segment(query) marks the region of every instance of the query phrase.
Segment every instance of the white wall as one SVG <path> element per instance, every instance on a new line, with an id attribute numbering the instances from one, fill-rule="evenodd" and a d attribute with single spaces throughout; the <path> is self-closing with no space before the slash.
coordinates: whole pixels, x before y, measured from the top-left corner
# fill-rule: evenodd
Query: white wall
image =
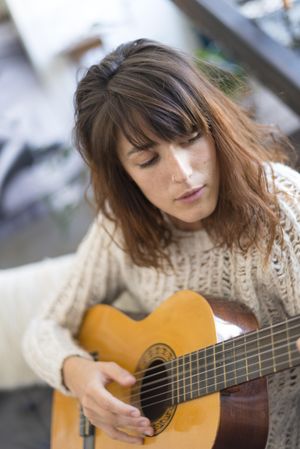
<path id="1" fill-rule="evenodd" d="M 188 52 L 193 52 L 197 47 L 197 43 L 194 30 L 192 28 L 190 22 L 173 3 L 171 0 L 127 0 L 127 18 L 128 22 L 113 33 L 109 38 L 110 42 L 113 46 L 117 45 L 123 41 L 143 37 L 152 38 L 181 49 Z"/>
<path id="2" fill-rule="evenodd" d="M 155 39 L 188 52 L 193 52 L 197 46 L 196 34 L 188 20 L 170 0 L 42 0 L 6 0 L 9 11 L 33 65 L 42 80 L 52 108 L 57 111 L 58 120 L 64 133 L 69 134 L 73 120 L 73 107 L 72 99 L 76 84 L 76 75 L 74 71 L 74 67 L 70 66 L 67 60 L 61 57 L 60 53 L 72 43 L 91 33 L 99 34 L 104 44 L 104 53 L 123 42 L 134 39 L 144 37 Z M 94 54 L 85 63 L 89 65 L 102 58 L 103 54 Z"/>

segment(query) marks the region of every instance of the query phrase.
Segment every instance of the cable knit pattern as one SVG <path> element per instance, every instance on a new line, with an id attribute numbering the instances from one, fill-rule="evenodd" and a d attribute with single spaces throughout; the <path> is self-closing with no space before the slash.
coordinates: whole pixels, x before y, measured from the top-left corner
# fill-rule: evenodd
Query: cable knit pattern
<path id="1" fill-rule="evenodd" d="M 111 303 L 122 292 L 126 290 L 139 306 L 149 313 L 176 291 L 182 289 L 190 289 L 201 293 L 205 296 L 223 297 L 243 303 L 255 313 L 261 326 L 300 313 L 300 174 L 281 164 L 273 164 L 276 188 L 282 193 L 278 193 L 281 213 L 281 221 L 284 231 L 284 247 L 282 252 L 277 242 L 273 246 L 272 257 L 266 269 L 263 268 L 263 258 L 254 247 L 244 256 L 238 249 L 230 250 L 216 247 L 204 230 L 189 232 L 174 230 L 178 238 L 178 243 L 170 246 L 168 250 L 176 271 L 164 274 L 151 268 L 143 268 L 134 266 L 117 244 L 113 243 L 105 227 L 112 229 L 106 220 L 98 218 L 93 224 L 78 250 L 71 275 L 61 293 L 47 301 L 37 318 L 32 321 L 23 341 L 24 355 L 31 366 L 47 383 L 69 395 L 62 382 L 61 369 L 64 358 L 75 354 L 90 358 L 89 354 L 79 347 L 75 339 L 84 311 L 97 302 Z M 295 449 L 300 447 L 299 421 L 300 417 L 300 368 L 294 368 L 269 377 L 270 427 L 267 449 Z M 266 168 L 269 179 L 271 172 Z"/>

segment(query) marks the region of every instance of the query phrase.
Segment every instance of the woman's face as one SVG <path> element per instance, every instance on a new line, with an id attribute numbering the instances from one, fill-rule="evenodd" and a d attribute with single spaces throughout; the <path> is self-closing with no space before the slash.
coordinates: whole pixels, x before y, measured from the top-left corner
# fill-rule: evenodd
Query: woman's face
<path id="1" fill-rule="evenodd" d="M 118 152 L 121 163 L 128 174 L 152 204 L 167 214 L 177 227 L 184 230 L 196 230 L 201 228 L 201 221 L 213 213 L 217 204 L 219 188 L 219 170 L 214 141 L 212 137 L 194 133 L 187 139 L 170 143 L 156 140 L 156 145 L 141 149 L 133 147 L 123 135 L 120 139 Z"/>

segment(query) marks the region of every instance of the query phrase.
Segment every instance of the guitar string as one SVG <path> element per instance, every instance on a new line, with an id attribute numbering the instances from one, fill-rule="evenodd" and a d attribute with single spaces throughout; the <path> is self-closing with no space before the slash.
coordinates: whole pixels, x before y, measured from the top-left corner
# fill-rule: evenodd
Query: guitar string
<path id="1" fill-rule="evenodd" d="M 170 401 L 170 397 L 167 398 L 160 401 L 150 402 L 150 404 L 144 405 L 142 407 L 143 410 L 151 406 L 163 403 L 163 402 Z M 156 398 L 160 396 L 165 396 L 166 394 L 165 392 L 152 396 L 150 396 L 147 400 Z M 184 387 L 179 385 L 177 389 L 174 396 L 179 393 L 179 397 L 182 393 L 180 395 L 180 389 L 183 389 Z M 213 383 L 214 388 L 216 389 L 218 384 L 223 385 L 224 382 L 218 381 Z M 140 406 L 140 401 L 136 402 L 130 402 L 131 405 L 138 407 Z M 205 389 L 205 394 L 209 394 L 214 392 L 219 390 L 217 390 L 213 391 L 213 392 L 208 392 L 207 389 L 207 385 Z M 287 362 L 282 362 L 277 364 L 277 366 L 284 365 L 285 367 L 286 363 Z M 190 386 L 191 389 L 193 385 L 200 383 L 197 381 L 193 382 Z M 272 363 L 270 366 L 263 368 L 265 369 L 269 369 L 272 367 Z M 180 383 L 180 379 L 179 381 L 173 382 L 173 384 Z M 298 351 L 294 350 L 293 352 L 297 352 L 298 355 L 300 355 Z M 265 361 L 273 360 L 270 358 Z M 246 378 L 244 381 L 239 383 L 242 383 L 246 381 Z M 214 377 L 209 378 L 214 380 Z M 235 372 L 234 371 L 234 370 L 230 372 L 229 373 Z M 195 378 L 195 375 L 191 376 Z M 251 367 L 249 364 L 248 368 Z M 170 393 L 170 392 L 171 391 L 167 392 Z M 199 392 L 199 387 L 198 390 Z"/>
<path id="2" fill-rule="evenodd" d="M 259 353 L 259 355 L 267 354 L 274 349 L 279 350 L 286 347 L 287 343 L 289 346 L 294 341 L 292 336 L 290 339 L 285 339 L 278 342 L 279 343 L 283 343 L 283 345 L 273 348 L 268 345 L 262 346 L 261 349 L 268 348 L 268 349 L 264 351 Z M 237 361 L 226 362 L 225 357 L 218 361 L 219 364 L 225 363 L 227 367 L 238 362 L 242 362 L 246 360 L 254 357 L 258 357 L 257 353 L 256 355 L 256 348 L 253 350 L 245 354 L 244 358 L 240 359 Z M 193 361 L 190 359 L 184 367 L 189 371 L 189 376 L 193 377 L 199 373 L 197 369 L 195 375 L 192 375 L 192 373 L 196 371 L 192 369 L 190 369 Z M 206 366 L 210 369 L 207 369 L 202 373 L 207 375 L 211 371 L 216 371 L 216 369 L 221 369 L 215 365 L 216 364 L 211 363 Z M 159 385 L 153 388 L 143 390 L 144 394 L 166 386 L 172 384 L 173 380 L 167 384 L 163 385 Z M 161 383 L 161 379 L 157 379 L 150 382 L 145 382 L 144 386 L 147 386 Z M 132 387 L 133 394 L 131 397 L 139 396 L 139 393 L 134 393 L 140 388 L 136 387 Z M 215 375 L 206 379 L 208 381 L 216 377 L 216 373 Z M 161 370 L 157 375 L 161 373 L 166 373 L 167 370 Z M 255 352 L 253 355 L 250 355 L 252 352 Z M 174 366 L 170 368 L 174 370 Z M 264 362 L 270 359 L 267 359 L 262 362 Z M 234 371 L 229 371 L 228 374 L 232 372 Z M 222 355 L 224 355 L 224 351 Z"/>
<path id="3" fill-rule="evenodd" d="M 165 402 L 170 400 L 170 398 L 166 398 L 166 399 L 159 401 L 153 402 L 149 404 L 142 407 L 142 409 L 144 409 L 150 407 L 154 405 L 161 404 Z M 210 392 L 205 393 L 208 394 L 210 394 Z M 173 405 L 175 404 L 171 404 L 169 405 Z M 195 397 L 194 399 L 196 399 Z"/>
<path id="4" fill-rule="evenodd" d="M 227 363 L 227 367 L 238 362 L 242 362 L 246 360 L 248 358 L 256 357 L 256 354 L 253 355 L 247 358 L 247 356 L 237 361 L 233 361 L 229 363 Z M 163 386 L 167 386 L 172 384 L 174 382 L 172 381 L 168 383 L 162 386 L 162 385 L 157 386 L 157 387 L 142 391 L 144 392 L 142 393 L 147 393 L 152 391 L 158 388 L 162 388 Z M 216 369 L 220 368 L 215 365 L 211 364 L 206 366 L 212 366 L 214 367 L 201 373 L 208 375 L 206 374 L 210 371 L 212 371 L 216 372 Z M 190 377 L 194 377 L 198 374 L 198 370 L 194 370 L 192 369 L 189 374 Z M 208 377 L 205 380 L 206 382 L 212 379 L 216 379 L 216 373 L 214 376 Z M 268 350 L 261 353 L 261 355 L 270 353 L 270 347 Z M 158 383 L 162 381 L 159 379 L 157 380 L 152 382 L 152 384 Z M 285 345 L 280 346 L 275 349 L 280 349 L 285 347 Z M 230 371 L 226 374 L 229 374 L 235 371 L 236 371 L 236 367 L 235 370 Z M 300 353 L 296 349 L 296 354 L 297 352 L 300 358 Z M 191 376 L 191 374 L 196 371 L 196 374 Z M 220 363 L 224 362 L 224 358 L 223 360 L 219 361 L 219 363 Z M 290 344 L 292 340 L 289 340 L 288 344 Z M 268 361 L 270 359 L 267 359 L 262 362 Z M 136 394 L 137 397 L 140 394 Z M 243 368 L 237 368 L 240 369 L 245 369 Z M 251 366 L 252 365 L 248 365 L 248 367 Z M 286 343 L 286 340 L 283 341 Z M 254 363 L 252 366 L 255 365 Z M 256 364 L 258 363 L 257 361 Z M 190 362 L 189 365 L 191 364 Z"/>
<path id="5" fill-rule="evenodd" d="M 254 336 L 260 332 L 270 330 L 270 328 L 266 328 L 252 332 L 243 334 L 233 339 L 225 340 L 223 343 L 227 344 L 231 341 L 238 342 L 242 341 L 242 344 L 233 346 L 235 350 L 245 347 L 245 338 L 250 338 L 250 336 Z M 149 367 L 148 369 L 140 370 L 134 373 L 137 381 L 141 380 L 143 378 L 143 374 L 148 373 L 156 369 L 157 369 L 157 365 L 156 367 Z M 198 350 L 191 352 L 191 356 L 194 354 L 198 354 L 203 351 L 203 352 L 208 350 L 214 346 L 221 346 L 222 343 L 218 343 L 215 345 L 211 345 L 205 348 L 202 348 Z M 262 340 L 269 337 L 269 335 L 261 335 L 252 341 L 246 342 L 246 344 L 254 343 L 258 343 Z M 176 360 L 183 359 L 185 355 L 183 355 L 164 363 L 164 368 L 167 368 L 167 366 L 172 364 Z M 282 333 L 286 333 L 287 329 L 285 328 L 272 333 L 273 336 L 276 336 Z M 147 376 L 148 380 L 151 377 L 156 376 L 160 373 L 162 373 L 166 370 L 164 369 L 159 372 L 155 372 Z M 298 328 L 299 324 L 295 326 L 289 327 L 288 332 Z M 224 354 L 232 349 L 231 348 L 227 348 L 223 351 L 223 355 Z M 286 323 L 277 323 L 282 326 Z M 278 342 L 281 343 L 281 341 Z"/>
<path id="6" fill-rule="evenodd" d="M 251 350 L 247 351 L 246 355 L 243 359 L 239 359 L 239 361 L 245 360 L 248 358 L 257 357 L 261 355 L 265 354 L 273 349 L 278 349 L 285 348 L 287 344 L 291 345 L 293 337 L 292 336 L 289 340 L 285 339 L 280 340 L 276 343 L 286 343 L 286 344 L 279 346 L 274 347 L 269 344 L 260 347 L 260 350 L 263 350 L 267 348 L 267 350 L 263 352 L 259 351 L 259 353 L 257 352 L 257 348 L 252 348 Z M 227 354 L 232 351 L 236 351 L 236 349 L 241 348 L 245 349 L 245 344 L 237 347 L 229 348 L 221 353 L 224 357 L 217 362 L 220 364 L 226 364 L 226 366 L 229 366 L 233 363 L 237 361 L 229 362 Z M 185 364 L 185 368 L 189 371 L 191 364 L 201 361 L 199 357 L 195 360 L 191 360 L 191 356 L 187 362 L 182 362 Z M 210 367 L 204 372 L 208 373 L 210 371 L 215 371 L 218 367 L 212 363 L 206 364 L 206 368 Z M 174 369 L 174 363 L 172 367 L 164 370 L 159 371 L 155 374 L 148 377 L 153 377 L 171 370 Z M 144 386 L 152 385 L 160 382 L 160 379 L 157 379 L 150 382 L 145 382 Z M 138 390 L 140 388 L 133 385 L 132 391 Z M 178 359 L 173 359 L 173 363 L 174 362 Z M 250 343 L 248 341 L 246 345 Z M 183 367 L 183 363 L 180 367 Z M 277 335 L 280 333 L 278 331 Z M 194 353 L 198 355 L 200 354 Z M 251 342 L 252 343 L 256 342 Z"/>
<path id="7" fill-rule="evenodd" d="M 300 320 L 300 315 L 298 315 L 285 322 L 281 322 L 265 328 L 259 329 L 239 335 L 233 339 L 225 340 L 225 343 L 233 340 L 237 342 L 241 340 L 245 341 L 245 337 L 248 338 L 254 336 L 256 340 L 254 341 L 258 341 L 264 338 L 268 338 L 268 335 L 262 335 L 257 338 L 257 334 L 270 331 L 270 330 L 275 328 L 295 321 Z M 134 374 L 139 381 L 139 374 L 142 379 L 144 373 L 156 369 L 156 367 L 150 367 L 150 368 L 137 371 Z M 282 332 L 286 332 L 286 328 L 280 330 L 276 332 L 272 332 L 272 335 L 275 336 Z M 202 348 L 198 350 L 192 352 L 191 354 L 199 352 L 205 349 L 208 349 L 214 346 L 214 345 L 211 345 L 206 348 Z M 290 327 L 288 329 L 289 331 L 297 328 L 300 324 L 299 322 L 296 326 Z M 239 346 L 234 347 L 237 348 L 244 346 L 244 342 Z M 164 363 L 166 365 L 172 363 L 172 361 Z M 220 342 L 215 345 L 222 344 Z M 179 358 L 184 356 L 180 356 Z"/>

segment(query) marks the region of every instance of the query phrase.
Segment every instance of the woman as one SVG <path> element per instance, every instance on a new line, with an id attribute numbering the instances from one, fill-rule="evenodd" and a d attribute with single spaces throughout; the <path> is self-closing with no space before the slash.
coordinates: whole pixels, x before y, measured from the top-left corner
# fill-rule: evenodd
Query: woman
<path id="1" fill-rule="evenodd" d="M 97 65 L 92 66 L 80 82 L 76 94 L 76 135 L 78 148 L 90 169 L 98 215 L 79 249 L 72 273 L 60 295 L 49 301 L 28 329 L 24 342 L 24 352 L 32 368 L 51 385 L 61 391 L 78 397 L 87 418 L 114 438 L 131 443 L 142 443 L 144 435 L 151 435 L 153 431 L 148 419 L 141 416 L 137 409 L 114 398 L 104 387 L 109 381 L 114 380 L 127 387 L 136 382 L 133 376 L 114 363 L 96 362 L 73 339 L 78 330 L 84 311 L 96 302 L 111 302 L 125 289 L 148 313 L 177 290 L 188 288 L 206 295 L 241 301 L 253 311 L 262 325 L 300 312 L 300 206 L 300 174 L 281 163 L 287 160 L 283 141 L 272 128 L 258 125 L 211 84 L 184 55 L 159 43 L 141 39 L 120 46 Z M 300 372 L 295 369 L 272 376 L 269 384 L 271 416 L 268 448 L 298 448 L 297 388 L 295 384 Z M 132 436 L 120 428 L 136 431 L 137 436 Z"/>

